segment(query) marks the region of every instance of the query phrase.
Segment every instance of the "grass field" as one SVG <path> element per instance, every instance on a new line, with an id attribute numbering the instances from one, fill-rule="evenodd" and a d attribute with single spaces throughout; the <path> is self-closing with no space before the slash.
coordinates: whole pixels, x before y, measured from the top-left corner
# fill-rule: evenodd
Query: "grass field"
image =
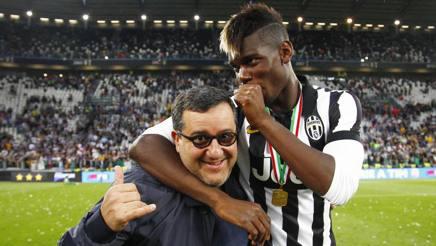
<path id="1" fill-rule="evenodd" d="M 334 208 L 332 215 L 337 244 L 358 246 L 363 245 L 436 245 L 436 180 L 404 180 L 399 181 L 362 181 L 358 192 L 353 199 L 346 206 Z M 0 245 L 55 245 L 60 236 L 70 227 L 75 225 L 88 209 L 93 206 L 104 193 L 108 186 L 107 184 L 24 183 L 18 183 L 0 182 Z"/>

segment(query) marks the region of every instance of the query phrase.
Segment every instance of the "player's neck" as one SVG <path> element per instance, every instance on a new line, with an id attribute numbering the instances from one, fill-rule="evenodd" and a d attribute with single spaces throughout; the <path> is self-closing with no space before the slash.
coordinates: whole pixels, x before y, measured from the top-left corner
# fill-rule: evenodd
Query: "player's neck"
<path id="1" fill-rule="evenodd" d="M 288 112 L 294 108 L 297 103 L 298 99 L 300 95 L 300 88 L 298 79 L 296 77 L 291 79 L 287 86 L 283 89 L 276 101 L 272 106 L 271 108 L 273 111 L 278 113 L 283 112 Z"/>

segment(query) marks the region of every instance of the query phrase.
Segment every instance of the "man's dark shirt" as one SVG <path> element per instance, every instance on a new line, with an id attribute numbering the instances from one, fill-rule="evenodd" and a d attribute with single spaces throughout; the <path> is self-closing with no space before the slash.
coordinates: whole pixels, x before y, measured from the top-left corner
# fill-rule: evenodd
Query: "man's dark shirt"
<path id="1" fill-rule="evenodd" d="M 155 211 L 129 223 L 124 230 L 118 233 L 113 232 L 105 223 L 100 212 L 101 200 L 80 222 L 77 226 L 66 232 L 59 241 L 59 245 L 184 245 L 188 246 L 219 245 L 247 245 L 247 233 L 243 230 L 218 218 L 207 206 L 162 184 L 139 167 L 135 166 L 125 176 L 125 183 L 135 183 L 141 196 L 141 200 L 148 204 L 153 203 L 157 205 Z M 236 178 L 235 171 L 221 188 L 235 198 L 242 199 L 246 197 Z"/>

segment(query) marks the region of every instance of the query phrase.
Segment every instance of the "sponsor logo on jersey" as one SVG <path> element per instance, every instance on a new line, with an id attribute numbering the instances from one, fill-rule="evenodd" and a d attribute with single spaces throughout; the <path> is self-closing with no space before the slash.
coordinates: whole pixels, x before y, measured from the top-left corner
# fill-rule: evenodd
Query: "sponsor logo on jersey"
<path id="1" fill-rule="evenodd" d="M 323 126 L 322 122 L 317 116 L 313 115 L 310 115 L 306 120 L 306 132 L 309 137 L 313 140 L 317 141 L 317 140 L 321 139 L 321 138 L 323 134 Z"/>

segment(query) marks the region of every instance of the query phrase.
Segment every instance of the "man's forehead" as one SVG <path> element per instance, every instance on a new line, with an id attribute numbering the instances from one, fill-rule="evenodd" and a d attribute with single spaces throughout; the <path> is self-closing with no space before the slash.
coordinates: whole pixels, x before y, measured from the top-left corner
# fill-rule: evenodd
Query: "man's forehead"
<path id="1" fill-rule="evenodd" d="M 233 127 L 234 117 L 235 117 L 230 105 L 226 101 L 213 107 L 205 112 L 200 112 L 189 110 L 185 110 L 182 116 L 185 130 L 189 130 L 193 132 L 206 132 L 213 128 L 222 128 Z M 224 121 L 221 119 L 225 119 Z"/>
<path id="2" fill-rule="evenodd" d="M 258 47 L 263 43 L 259 37 L 258 31 L 255 32 L 245 37 L 242 41 L 240 47 L 234 47 L 229 56 L 229 60 L 231 61 L 235 61 L 251 55 L 255 55 Z"/>
<path id="3" fill-rule="evenodd" d="M 242 59 L 246 58 L 247 57 L 258 55 L 260 49 L 266 48 L 270 46 L 264 41 L 264 40 L 259 37 L 258 32 L 256 32 L 252 34 L 244 38 L 244 39 L 241 45 L 240 50 L 235 50 L 233 56 L 233 60 Z"/>
<path id="4" fill-rule="evenodd" d="M 259 38 L 258 32 L 256 32 L 244 38 L 241 46 L 240 53 L 244 56 L 250 55 L 250 53 L 255 53 L 259 46 L 264 46 L 264 42 Z"/>

